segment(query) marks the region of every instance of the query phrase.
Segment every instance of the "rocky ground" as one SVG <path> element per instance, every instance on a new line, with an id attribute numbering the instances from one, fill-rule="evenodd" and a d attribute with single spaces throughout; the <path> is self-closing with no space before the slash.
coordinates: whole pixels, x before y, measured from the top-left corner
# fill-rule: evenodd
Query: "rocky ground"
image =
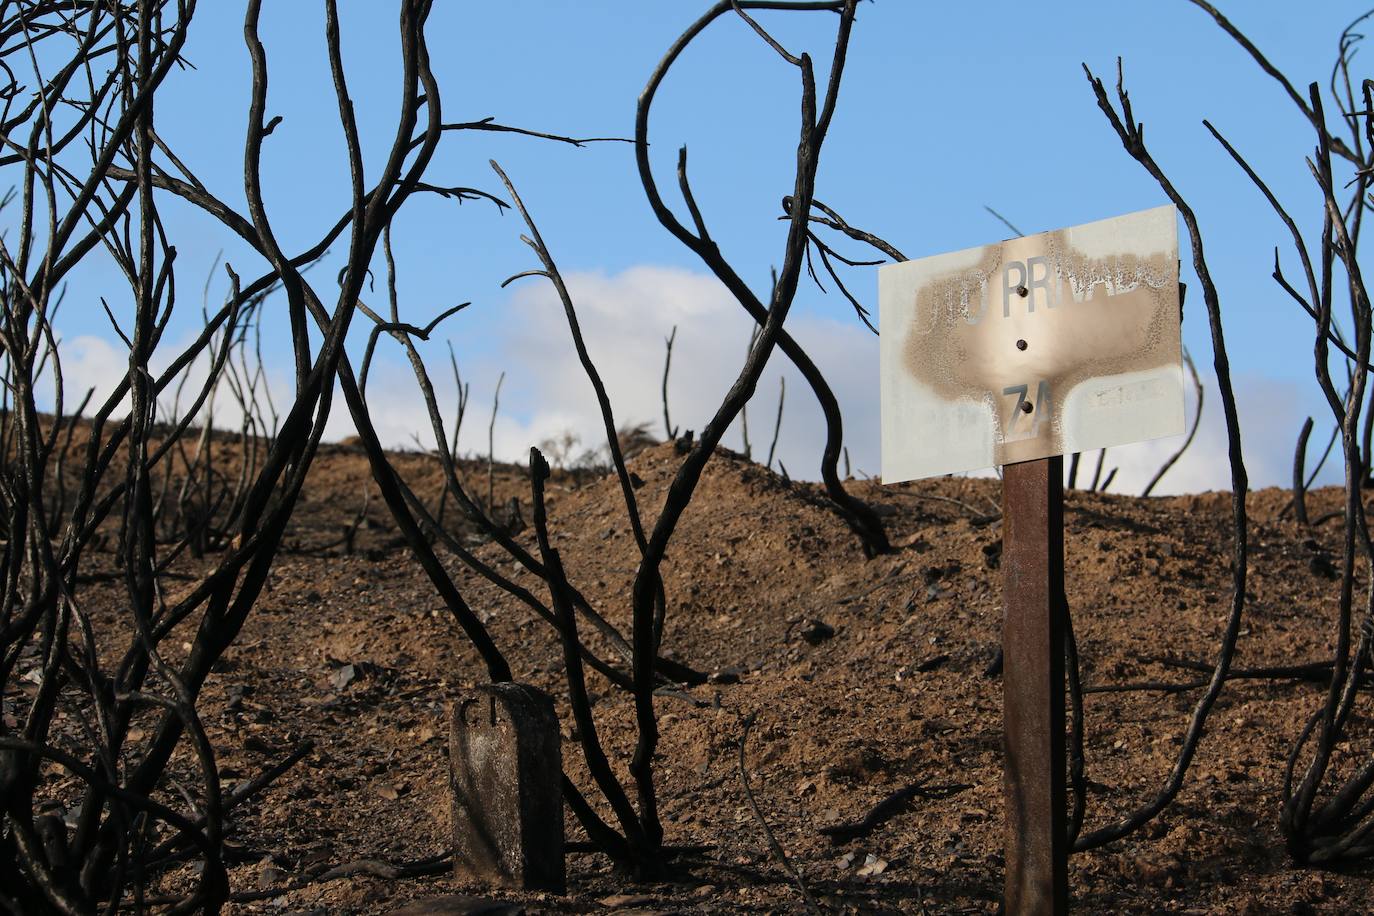
<path id="1" fill-rule="evenodd" d="M 445 873 L 406 877 L 404 866 L 445 852 L 450 831 L 447 761 L 450 698 L 483 678 L 482 665 L 396 535 L 375 493 L 350 555 L 334 540 L 360 506 L 368 470 L 361 454 L 336 446 L 321 456 L 269 590 L 207 687 L 202 707 L 227 785 L 251 778 L 308 738 L 316 749 L 232 820 L 234 890 L 259 894 L 231 905 L 233 913 L 544 912 L 766 913 L 804 911 L 799 891 L 770 850 L 742 787 L 738 749 L 745 717 L 755 716 L 744 759 L 761 812 L 826 912 L 994 913 L 1002 882 L 1001 683 L 986 670 L 1001 639 L 999 481 L 945 478 L 895 487 L 851 480 L 853 492 L 880 507 L 897 551 L 870 561 L 819 492 L 726 452 L 713 460 L 668 554 L 666 653 L 715 676 L 712 683 L 660 697 L 660 799 L 669 844 L 692 849 L 669 881 L 637 885 L 593 852 L 570 853 L 566 896 L 510 894 L 464 885 Z M 1324 871 L 1293 867 L 1277 829 L 1283 761 L 1302 720 L 1320 703 L 1321 684 L 1262 679 L 1229 683 L 1176 802 L 1142 831 L 1070 862 L 1074 909 L 1086 913 L 1350 913 L 1370 910 L 1371 869 Z M 1145 499 L 1074 492 L 1067 496 L 1067 581 L 1086 685 L 1195 681 L 1200 675 L 1159 663 L 1160 657 L 1210 661 L 1230 605 L 1230 494 Z M 1338 523 L 1305 530 L 1283 515 L 1286 492 L 1252 493 L 1249 596 L 1237 665 L 1254 666 L 1323 659 L 1334 640 Z M 1154 797 L 1173 766 L 1199 689 L 1088 693 L 1086 719 L 1089 831 Z M 552 534 L 574 584 L 621 628 L 637 556 L 615 480 L 562 478 L 550 489 Z M 593 793 L 568 715 L 560 650 L 548 625 L 449 558 L 457 580 L 522 679 L 554 693 L 564 722 L 563 757 L 570 777 Z M 589 681 L 607 754 L 623 778 L 635 735 L 628 700 L 595 675 Z M 889 795 L 918 782 L 944 789 L 916 799 L 865 837 L 835 843 L 822 829 L 858 819 Z M 656 512 L 679 459 L 671 444 L 650 448 L 631 461 L 647 519 Z M 544 598 L 543 587 L 489 543 L 476 552 Z M 504 468 L 494 482 L 499 500 L 527 493 L 518 468 Z M 1367 719 L 1358 719 L 1350 756 L 1369 753 Z M 412 478 L 435 473 L 419 455 L 397 459 Z M 1338 504 L 1338 493 L 1313 494 L 1314 517 Z M 569 816 L 569 840 L 585 840 Z M 174 872 L 168 890 L 190 879 Z"/>

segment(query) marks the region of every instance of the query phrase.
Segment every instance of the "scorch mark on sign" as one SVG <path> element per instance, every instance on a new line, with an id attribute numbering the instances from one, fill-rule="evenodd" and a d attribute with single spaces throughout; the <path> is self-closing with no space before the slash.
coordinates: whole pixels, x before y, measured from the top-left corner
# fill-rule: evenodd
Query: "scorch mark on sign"
<path id="1" fill-rule="evenodd" d="M 1172 208 L 1016 239 L 978 249 L 885 267 L 882 302 L 884 377 L 884 480 L 977 468 L 971 462 L 977 439 L 986 443 L 981 466 L 998 465 L 1127 441 L 1182 432 L 1182 384 L 1179 334 L 1177 237 Z M 915 468 L 889 473 L 888 458 L 904 449 L 897 436 L 921 437 L 920 429 L 889 430 L 889 413 L 902 420 L 934 420 L 932 434 L 943 437 L 961 466 L 945 466 L 928 442 Z M 1178 402 L 1133 430 L 1134 418 L 1105 416 L 1168 398 L 1176 391 Z M 1094 413 L 1103 414 L 1100 433 L 1094 425 Z"/>

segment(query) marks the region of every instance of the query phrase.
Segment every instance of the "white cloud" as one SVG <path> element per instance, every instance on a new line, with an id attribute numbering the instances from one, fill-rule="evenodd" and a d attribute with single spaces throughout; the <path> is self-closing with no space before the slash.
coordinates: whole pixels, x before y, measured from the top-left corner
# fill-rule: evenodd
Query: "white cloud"
<path id="1" fill-rule="evenodd" d="M 751 327 L 747 316 L 714 278 L 676 268 L 638 267 L 617 275 L 577 274 L 567 276 L 590 352 L 606 382 L 618 423 L 652 420 L 655 434 L 662 435 L 660 386 L 665 336 L 677 325 L 670 385 L 670 406 L 675 426 L 700 430 L 741 367 Z M 560 305 L 549 285 L 532 281 L 513 296 L 508 336 L 501 347 L 506 365 L 519 366 L 505 384 L 514 405 L 513 384 L 527 393 L 525 421 L 508 418 L 497 422 L 497 453 L 520 461 L 530 445 L 570 429 L 586 442 L 600 442 L 600 424 L 591 389 L 577 363 Z M 787 326 L 824 373 L 841 405 L 853 472 L 878 473 L 879 434 L 877 340 L 848 313 L 832 318 L 794 312 Z M 1288 485 L 1293 447 L 1302 419 L 1314 406 L 1311 390 L 1260 375 L 1235 378 L 1247 470 L 1252 487 Z M 773 358 L 749 408 L 750 435 L 756 459 L 766 456 L 775 417 L 779 374 L 786 378 L 786 403 L 777 454 L 794 477 L 817 478 L 824 439 L 824 418 L 805 382 L 779 351 Z M 1160 495 L 1231 487 L 1224 414 L 1210 365 L 1202 363 L 1205 397 L 1203 420 L 1193 444 L 1154 489 Z M 1104 472 L 1118 468 L 1112 491 L 1137 494 L 1184 439 L 1176 437 L 1114 448 L 1108 451 Z M 1320 452 L 1330 421 L 1318 415 L 1312 454 Z M 1090 480 L 1097 453 L 1084 455 L 1079 482 Z M 738 421 L 724 440 L 727 447 L 742 447 Z M 1330 462 L 1320 480 L 1330 481 L 1338 462 Z M 487 405 L 476 408 L 486 423 Z"/>
<path id="2" fill-rule="evenodd" d="M 93 335 L 79 335 L 64 339 L 58 334 L 63 385 L 65 414 L 74 411 L 87 391 L 94 391 L 85 415 L 96 412 L 128 374 L 128 349 Z M 209 356 L 202 353 L 159 396 L 159 420 L 168 420 L 173 416 L 182 417 L 202 388 L 209 370 Z M 208 414 L 218 428 L 239 429 L 244 412 L 226 382 L 222 381 L 201 408 L 199 422 Z M 158 348 L 151 361 L 152 372 L 156 375 L 166 370 L 196 339 L 189 334 L 180 340 L 167 342 Z M 279 411 L 290 402 L 291 388 L 286 374 L 267 366 L 264 379 L 257 386 L 270 385 L 272 399 Z M 42 410 L 53 407 L 53 373 L 50 364 L 45 370 L 38 386 Z M 111 413 L 119 419 L 127 414 L 129 403 L 127 395 Z M 245 374 L 236 357 L 235 365 L 241 377 Z M 268 413 L 263 401 L 263 413 Z"/>
<path id="3" fill-rule="evenodd" d="M 93 412 L 112 393 L 119 382 L 128 372 L 128 353 L 122 346 L 118 349 L 102 338 L 91 335 L 79 335 L 68 339 L 59 338 L 59 349 L 65 402 L 63 411 L 72 412 L 88 390 L 94 390 L 87 413 Z M 40 389 L 50 393 L 51 370 L 44 374 L 49 383 Z"/>
<path id="4" fill-rule="evenodd" d="M 742 367 L 751 329 L 750 319 L 714 277 L 682 269 L 640 265 L 615 275 L 585 272 L 566 275 L 590 354 L 605 381 L 618 426 L 648 421 L 655 436 L 663 437 L 661 385 L 666 337 L 677 326 L 669 388 L 670 410 L 676 427 L 701 430 Z M 493 439 L 500 459 L 524 462 L 530 446 L 571 433 L 587 449 L 603 442 L 602 423 L 592 388 L 578 362 L 561 304 L 549 283 L 528 279 L 513 291 L 501 326 L 473 365 L 508 367 Z M 787 327 L 823 371 L 841 405 L 853 472 L 878 474 L 879 438 L 877 340 L 846 310 L 832 318 L 794 311 Z M 1288 485 L 1294 441 L 1303 418 L 1316 404 L 1311 392 L 1275 379 L 1256 376 L 1235 379 L 1251 486 Z M 825 436 L 824 418 L 809 387 L 778 350 L 759 385 L 747 416 L 754 457 L 765 459 L 772 436 L 780 376 L 786 379 L 786 401 L 777 455 L 794 477 L 816 479 Z M 429 421 L 410 367 L 392 346 L 378 351 L 368 385 L 374 423 L 386 445 L 403 448 L 433 444 Z M 1156 488 L 1157 495 L 1229 488 L 1230 477 L 1220 399 L 1208 365 L 1203 364 L 1207 389 L 1203 421 L 1194 443 Z M 61 343 L 69 410 L 88 386 L 97 388 L 95 405 L 126 372 L 125 350 L 98 337 L 82 334 Z M 1178 437 L 1109 449 L 1104 469 L 1119 468 L 1112 492 L 1137 493 L 1182 440 Z M 462 452 L 485 454 L 495 372 L 482 371 L 470 380 L 473 392 L 459 445 Z M 449 432 L 457 398 L 442 345 L 423 346 Z M 282 367 L 270 367 L 271 391 L 281 412 L 289 402 L 291 374 Z M 342 397 L 335 398 L 328 429 L 330 439 L 354 434 Z M 233 400 L 222 394 L 215 404 L 216 425 L 237 427 L 240 417 Z M 1325 444 L 1332 421 L 1319 414 L 1311 446 L 1314 458 Z M 1079 483 L 1090 480 L 1097 453 L 1084 454 Z M 727 448 L 743 448 L 738 419 L 724 440 Z M 1338 455 L 1320 478 L 1324 483 L 1339 476 Z M 193 367 L 192 382 L 204 377 L 204 366 Z"/>
<path id="5" fill-rule="evenodd" d="M 566 277 L 590 355 L 605 382 L 618 425 L 649 421 L 656 437 L 664 434 L 661 387 L 666 339 L 676 325 L 669 388 L 669 406 L 673 423 L 683 430 L 701 430 L 712 416 L 743 365 L 753 324 L 745 312 L 715 279 L 680 269 L 636 267 L 617 275 L 575 274 Z M 550 286 L 532 281 L 513 295 L 509 337 L 501 344 L 509 365 L 522 367 L 511 376 L 530 396 L 519 404 L 528 410 L 526 421 L 498 424 L 498 450 L 507 455 L 570 428 L 586 443 L 602 442 L 601 423 L 592 388 L 576 358 L 561 305 Z M 854 464 L 877 471 L 876 339 L 855 321 L 836 321 L 793 312 L 787 328 L 819 364 L 847 409 L 844 420 L 855 427 L 846 437 Z M 809 388 L 780 352 L 776 350 L 748 410 L 749 436 L 755 459 L 766 459 L 774 428 L 780 376 L 786 377 L 786 395 L 777 455 L 796 477 L 817 477 L 824 438 L 824 419 Z M 737 420 L 724 441 L 729 448 L 743 449 L 742 426 Z"/>

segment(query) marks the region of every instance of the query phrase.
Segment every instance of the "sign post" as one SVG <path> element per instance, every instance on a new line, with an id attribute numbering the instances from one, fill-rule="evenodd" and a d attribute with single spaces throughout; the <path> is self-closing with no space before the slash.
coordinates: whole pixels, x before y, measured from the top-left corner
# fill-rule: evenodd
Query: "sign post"
<path id="1" fill-rule="evenodd" d="M 1004 900 L 1006 913 L 1060 916 L 1066 912 L 1068 842 L 1066 829 L 1064 672 L 1063 563 L 1063 458 L 1057 456 L 1006 465 L 1003 471 L 1003 540 L 1002 565 L 1004 572 L 1003 669 L 1005 823 L 1006 827 Z"/>
<path id="2" fill-rule="evenodd" d="M 879 273 L 883 483 L 1003 466 L 1003 622 L 1004 770 L 1006 836 L 1004 902 L 1007 916 L 1058 916 L 1067 912 L 1067 801 L 1065 788 L 1063 454 L 1182 434 L 1184 425 L 1176 210 L 1167 206 L 1099 222 L 883 267 Z"/>

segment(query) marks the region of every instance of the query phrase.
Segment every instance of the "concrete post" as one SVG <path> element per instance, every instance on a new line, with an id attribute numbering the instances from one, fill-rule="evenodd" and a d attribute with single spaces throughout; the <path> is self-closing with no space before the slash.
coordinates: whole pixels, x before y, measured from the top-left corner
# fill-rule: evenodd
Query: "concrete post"
<path id="1" fill-rule="evenodd" d="M 453 826 L 455 873 L 458 878 L 503 887 L 564 892 L 565 884 L 561 750 L 558 722 L 551 696 L 524 684 L 503 683 L 474 688 L 458 698 L 453 708 L 449 781 L 453 792 Z"/>

